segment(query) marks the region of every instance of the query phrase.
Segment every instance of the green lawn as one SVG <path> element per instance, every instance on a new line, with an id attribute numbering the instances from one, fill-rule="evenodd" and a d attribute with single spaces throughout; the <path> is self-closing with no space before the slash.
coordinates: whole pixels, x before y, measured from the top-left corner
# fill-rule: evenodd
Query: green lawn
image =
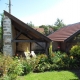
<path id="1" fill-rule="evenodd" d="M 78 76 L 73 72 L 67 71 L 52 71 L 54 72 L 50 72 L 36 73 L 31 73 L 25 76 L 21 76 L 17 78 L 19 79 L 16 80 L 79 80 Z"/>

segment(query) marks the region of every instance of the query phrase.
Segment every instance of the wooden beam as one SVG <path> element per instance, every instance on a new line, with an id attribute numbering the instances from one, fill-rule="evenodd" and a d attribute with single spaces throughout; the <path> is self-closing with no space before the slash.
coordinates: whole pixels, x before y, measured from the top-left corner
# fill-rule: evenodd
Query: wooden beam
<path id="1" fill-rule="evenodd" d="M 22 34 L 30 39 L 32 39 L 32 37 L 26 34 L 22 33 Z M 21 31 L 19 30 L 15 28 L 17 31 Z"/>
<path id="2" fill-rule="evenodd" d="M 20 28 L 16 27 L 14 27 L 23 33 L 24 34 L 28 36 L 29 34 L 33 39 L 38 40 L 40 39 L 38 39 L 29 33 L 29 30 L 21 30 Z"/>
<path id="3" fill-rule="evenodd" d="M 42 48 L 45 50 L 46 49 L 37 42 L 34 42 L 37 44 Z M 31 38 L 27 35 L 28 38 L 32 40 L 32 38 Z M 40 42 L 41 42 L 41 41 L 40 40 Z"/>
<path id="4" fill-rule="evenodd" d="M 42 48 L 45 50 L 46 49 L 37 42 L 34 42 L 37 44 Z"/>
<path id="5" fill-rule="evenodd" d="M 67 42 L 74 37 L 79 34 L 80 34 L 80 30 L 79 30 L 76 32 L 64 41 L 65 42 Z"/>
<path id="6" fill-rule="evenodd" d="M 31 48 L 32 43 L 30 41 L 30 54 L 32 49 Z"/>
<path id="7" fill-rule="evenodd" d="M 49 49 L 50 43 L 49 42 L 47 43 L 46 41 L 46 45 L 45 52 L 48 57 L 49 57 Z"/>
<path id="8" fill-rule="evenodd" d="M 21 33 L 30 39 L 32 40 L 32 38 L 28 35 L 26 33 L 26 35 L 23 33 Z M 37 42 L 35 42 L 35 43 L 45 50 L 46 49 Z M 19 31 L 19 30 L 18 29 L 18 31 Z M 40 42 L 41 42 L 41 41 L 40 40 Z"/>
<path id="9" fill-rule="evenodd" d="M 24 35 L 28 38 L 32 40 L 32 37 L 26 34 L 22 33 Z"/>
<path id="10" fill-rule="evenodd" d="M 33 40 L 11 40 L 11 42 L 39 42 L 41 41 Z"/>
<path id="11" fill-rule="evenodd" d="M 38 45 L 45 50 L 45 48 L 39 44 L 38 42 L 45 42 L 45 41 L 41 41 L 34 37 L 29 32 L 29 31 L 26 32 L 26 31 L 24 31 L 17 27 L 15 27 L 18 31 L 21 31 L 23 35 L 25 35 L 27 37 L 32 40 L 35 39 L 34 41 L 22 41 L 22 42 L 35 42 Z M 15 24 L 15 26 L 18 26 Z M 13 41 L 13 42 L 16 42 L 16 41 Z M 33 37 L 33 39 L 31 37 Z M 36 42 L 35 40 L 37 40 Z M 19 42 L 21 42 L 20 40 Z M 28 34 L 30 34 L 28 35 Z M 29 36 L 29 35 L 31 35 Z M 25 33 L 25 34 L 24 33 Z"/>
<path id="12" fill-rule="evenodd" d="M 13 40 L 17 39 L 21 34 L 21 30 L 17 35 Z"/>

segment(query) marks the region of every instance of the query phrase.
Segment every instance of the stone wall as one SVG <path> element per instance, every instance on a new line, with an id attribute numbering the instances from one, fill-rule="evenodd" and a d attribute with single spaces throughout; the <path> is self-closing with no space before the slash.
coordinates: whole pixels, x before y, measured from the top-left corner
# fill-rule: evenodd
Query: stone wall
<path id="1" fill-rule="evenodd" d="M 11 20 L 6 16 L 4 16 L 3 21 L 3 51 L 4 55 L 8 55 L 12 56 L 13 55 L 12 44 L 11 42 L 12 38 L 12 33 Z"/>

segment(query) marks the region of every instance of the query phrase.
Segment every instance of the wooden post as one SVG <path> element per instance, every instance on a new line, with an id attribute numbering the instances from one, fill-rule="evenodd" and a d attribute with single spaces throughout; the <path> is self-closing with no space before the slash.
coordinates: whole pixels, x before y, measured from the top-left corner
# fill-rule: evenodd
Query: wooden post
<path id="1" fill-rule="evenodd" d="M 45 51 L 46 54 L 49 58 L 49 49 L 50 43 L 48 42 L 46 42 L 46 46 Z"/>
<path id="2" fill-rule="evenodd" d="M 32 43 L 30 41 L 30 54 L 31 52 L 32 48 L 31 50 Z"/>

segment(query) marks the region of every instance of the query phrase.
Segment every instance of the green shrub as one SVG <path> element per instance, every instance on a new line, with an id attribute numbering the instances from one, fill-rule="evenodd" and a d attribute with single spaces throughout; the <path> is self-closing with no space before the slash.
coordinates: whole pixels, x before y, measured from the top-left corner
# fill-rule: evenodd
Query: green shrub
<path id="1" fill-rule="evenodd" d="M 6 75 L 13 61 L 13 60 L 10 56 L 6 56 L 0 55 L 0 68 L 2 73 L 0 74 L 5 75 Z"/>
<path id="2" fill-rule="evenodd" d="M 52 65 L 53 69 L 68 69 L 70 64 L 70 60 L 69 56 L 65 53 L 58 51 L 53 53 L 53 57 L 51 57 L 52 62 L 53 64 Z"/>
<path id="3" fill-rule="evenodd" d="M 22 75 L 25 75 L 32 71 L 32 67 L 30 63 L 29 65 L 29 62 L 25 61 L 22 62 L 23 67 L 23 71 Z"/>
<path id="4" fill-rule="evenodd" d="M 3 78 L 3 80 L 16 80 L 17 76 L 21 74 L 22 72 L 22 66 L 21 61 L 17 58 L 18 59 L 13 59 L 13 57 L 0 55 L 0 67 L 1 71 L 0 72 Z"/>
<path id="5" fill-rule="evenodd" d="M 48 58 L 47 55 L 43 54 L 42 54 L 38 56 L 37 59 L 39 63 L 39 64 L 44 62 L 48 62 Z"/>
<path id="6" fill-rule="evenodd" d="M 49 60 L 47 56 L 48 55 L 42 54 L 38 56 L 36 60 L 37 60 L 37 64 L 34 69 L 35 72 L 42 72 L 50 70 L 50 65 Z"/>
<path id="7" fill-rule="evenodd" d="M 34 71 L 35 66 L 38 64 L 38 60 L 35 59 L 37 58 L 33 58 L 29 59 L 26 59 L 22 60 L 23 70 L 22 76 L 23 75 L 25 75 L 33 71 Z"/>
<path id="8" fill-rule="evenodd" d="M 72 66 L 74 63 L 76 68 L 80 67 L 80 45 L 76 45 L 72 47 L 70 51 L 70 57 L 71 55 L 73 57 Z"/>
<path id="9" fill-rule="evenodd" d="M 62 54 L 60 53 L 62 52 L 58 51 L 53 53 L 54 56 L 51 57 L 52 62 L 54 63 L 58 63 L 61 59 Z"/>
<path id="10" fill-rule="evenodd" d="M 57 70 L 59 69 L 59 66 L 58 65 L 54 63 L 55 64 L 51 64 L 50 71 Z"/>
<path id="11" fill-rule="evenodd" d="M 44 62 L 39 64 L 35 67 L 34 71 L 36 72 L 40 72 L 49 71 L 51 66 L 51 64 Z"/>
<path id="12" fill-rule="evenodd" d="M 17 76 L 22 74 L 23 72 L 23 66 L 20 60 L 18 59 L 14 59 L 10 66 L 10 67 L 7 74 L 10 78 L 12 80 L 16 79 L 14 80 L 16 80 Z"/>
<path id="13" fill-rule="evenodd" d="M 0 77 L 0 80 L 11 80 L 9 76 L 8 75 L 4 75 L 1 79 Z"/>
<path id="14" fill-rule="evenodd" d="M 72 47 L 70 51 L 70 55 L 75 56 L 73 57 L 77 57 L 80 56 L 80 46 L 78 45 L 76 45 Z"/>

